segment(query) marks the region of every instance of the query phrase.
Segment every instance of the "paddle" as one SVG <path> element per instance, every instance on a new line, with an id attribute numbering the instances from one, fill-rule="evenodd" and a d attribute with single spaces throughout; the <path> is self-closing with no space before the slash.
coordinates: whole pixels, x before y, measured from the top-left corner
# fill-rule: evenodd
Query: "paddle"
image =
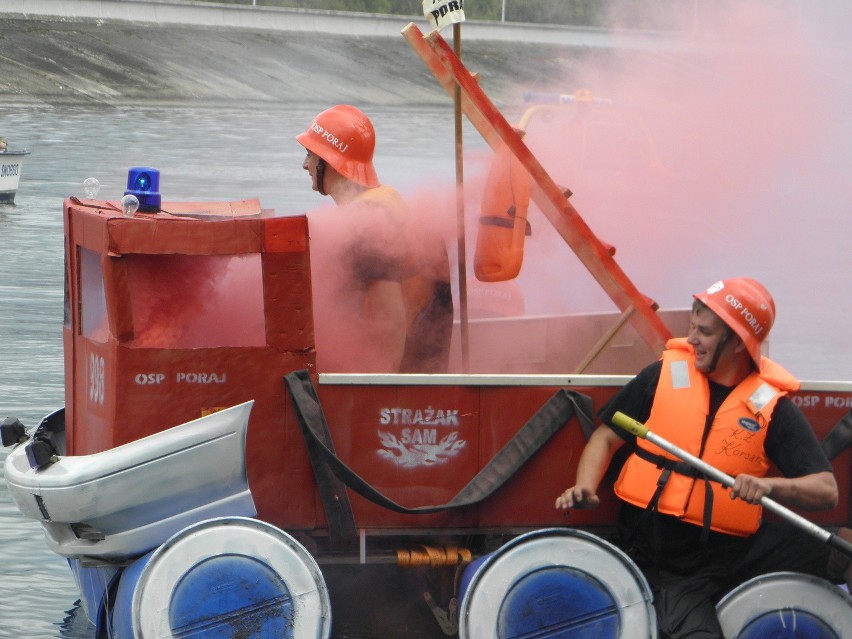
<path id="1" fill-rule="evenodd" d="M 664 450 L 679 458 L 691 466 L 703 472 L 705 476 L 718 482 L 727 487 L 732 487 L 734 483 L 734 478 L 652 432 L 642 423 L 629 417 L 623 413 L 617 411 L 612 418 L 612 423 L 636 436 L 647 440 Z M 846 555 L 852 558 L 852 544 L 806 519 L 764 495 L 761 499 L 761 506 L 816 537 Z"/>

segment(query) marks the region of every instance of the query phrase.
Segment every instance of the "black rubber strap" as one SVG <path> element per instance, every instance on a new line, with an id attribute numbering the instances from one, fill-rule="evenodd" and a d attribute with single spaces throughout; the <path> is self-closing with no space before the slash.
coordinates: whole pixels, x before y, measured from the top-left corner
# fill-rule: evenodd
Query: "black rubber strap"
<path id="1" fill-rule="evenodd" d="M 487 226 L 498 226 L 504 228 L 513 229 L 515 224 L 515 218 L 509 218 L 493 216 L 481 216 L 479 219 L 479 224 Z M 528 220 L 524 220 L 525 224 L 525 236 L 531 236 L 531 226 Z"/>
<path id="2" fill-rule="evenodd" d="M 646 461 L 654 464 L 663 471 L 657 483 L 657 487 L 647 507 L 645 512 L 656 511 L 661 494 L 667 483 L 672 472 L 674 472 L 704 481 L 705 495 L 702 530 L 700 541 L 704 544 L 709 538 L 710 528 L 714 498 L 714 494 L 711 487 L 709 479 L 699 470 L 683 462 L 652 453 L 638 446 L 634 453 Z"/>
<path id="3" fill-rule="evenodd" d="M 645 449 L 637 446 L 635 453 L 640 458 L 653 464 L 660 469 L 665 469 L 694 478 L 704 478 L 704 474 L 699 470 L 682 461 L 676 460 L 657 454 L 652 453 Z"/>
<path id="4" fill-rule="evenodd" d="M 455 497 L 445 504 L 420 506 L 411 508 L 402 506 L 378 492 L 337 457 L 330 443 L 327 425 L 315 389 L 307 371 L 301 370 L 286 375 L 284 379 L 290 391 L 294 408 L 307 444 L 315 472 L 331 472 L 341 482 L 366 499 L 395 512 L 407 514 L 426 514 L 464 507 L 478 503 L 493 493 L 508 479 L 546 442 L 574 416 L 578 418 L 585 434 L 594 429 L 591 398 L 576 392 L 559 389 L 515 435 Z M 323 499 L 324 507 L 337 509 L 336 501 Z"/>
<path id="5" fill-rule="evenodd" d="M 852 409 L 847 414 L 843 416 L 826 436 L 821 445 L 828 459 L 831 460 L 852 444 Z"/>
<path id="6" fill-rule="evenodd" d="M 350 549 L 357 540 L 357 531 L 349 497 L 344 484 L 324 459 L 329 456 L 336 458 L 333 445 L 325 418 L 307 371 L 302 370 L 288 375 L 284 378 L 290 390 L 297 416 L 308 451 L 317 485 L 328 523 L 330 541 L 333 548 L 340 550 Z"/>

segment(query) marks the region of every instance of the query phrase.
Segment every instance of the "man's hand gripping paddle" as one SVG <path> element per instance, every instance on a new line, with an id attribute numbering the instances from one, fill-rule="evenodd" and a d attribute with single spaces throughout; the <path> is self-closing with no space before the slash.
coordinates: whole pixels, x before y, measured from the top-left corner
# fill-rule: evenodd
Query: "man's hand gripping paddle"
<path id="1" fill-rule="evenodd" d="M 734 478 L 652 432 L 643 424 L 620 412 L 616 412 L 612 418 L 612 423 L 636 436 L 647 440 L 664 450 L 677 457 L 703 473 L 708 478 L 717 481 L 726 487 L 732 487 L 734 483 Z M 852 544 L 806 519 L 764 495 L 761 499 L 761 506 L 816 537 L 846 555 L 852 558 Z"/>

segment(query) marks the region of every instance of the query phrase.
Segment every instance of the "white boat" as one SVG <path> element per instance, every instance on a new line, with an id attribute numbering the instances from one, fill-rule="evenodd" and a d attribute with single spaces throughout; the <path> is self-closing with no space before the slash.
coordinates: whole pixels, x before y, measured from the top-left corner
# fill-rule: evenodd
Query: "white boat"
<path id="1" fill-rule="evenodd" d="M 245 459 L 246 433 L 253 401 L 249 401 L 103 452 L 77 456 L 65 456 L 65 431 L 64 410 L 57 411 L 45 418 L 30 439 L 11 450 L 5 464 L 5 478 L 9 493 L 21 513 L 41 522 L 48 545 L 57 554 L 70 558 L 85 556 L 105 560 L 137 556 L 159 546 L 175 533 L 191 524 L 223 515 L 255 516 L 256 510 L 248 486 Z"/>
<path id="2" fill-rule="evenodd" d="M 31 153 L 25 150 L 19 151 L 10 151 L 0 152 L 0 203 L 13 203 L 18 189 L 23 163 L 24 157 Z"/>

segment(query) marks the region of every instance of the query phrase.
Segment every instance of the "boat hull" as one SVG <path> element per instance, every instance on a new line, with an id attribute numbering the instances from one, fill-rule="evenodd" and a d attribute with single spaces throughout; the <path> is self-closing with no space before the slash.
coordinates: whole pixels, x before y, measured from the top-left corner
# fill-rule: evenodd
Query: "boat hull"
<path id="1" fill-rule="evenodd" d="M 0 154 L 0 203 L 14 203 L 16 193 L 18 189 L 25 156 L 29 155 L 29 151 L 7 151 Z"/>

